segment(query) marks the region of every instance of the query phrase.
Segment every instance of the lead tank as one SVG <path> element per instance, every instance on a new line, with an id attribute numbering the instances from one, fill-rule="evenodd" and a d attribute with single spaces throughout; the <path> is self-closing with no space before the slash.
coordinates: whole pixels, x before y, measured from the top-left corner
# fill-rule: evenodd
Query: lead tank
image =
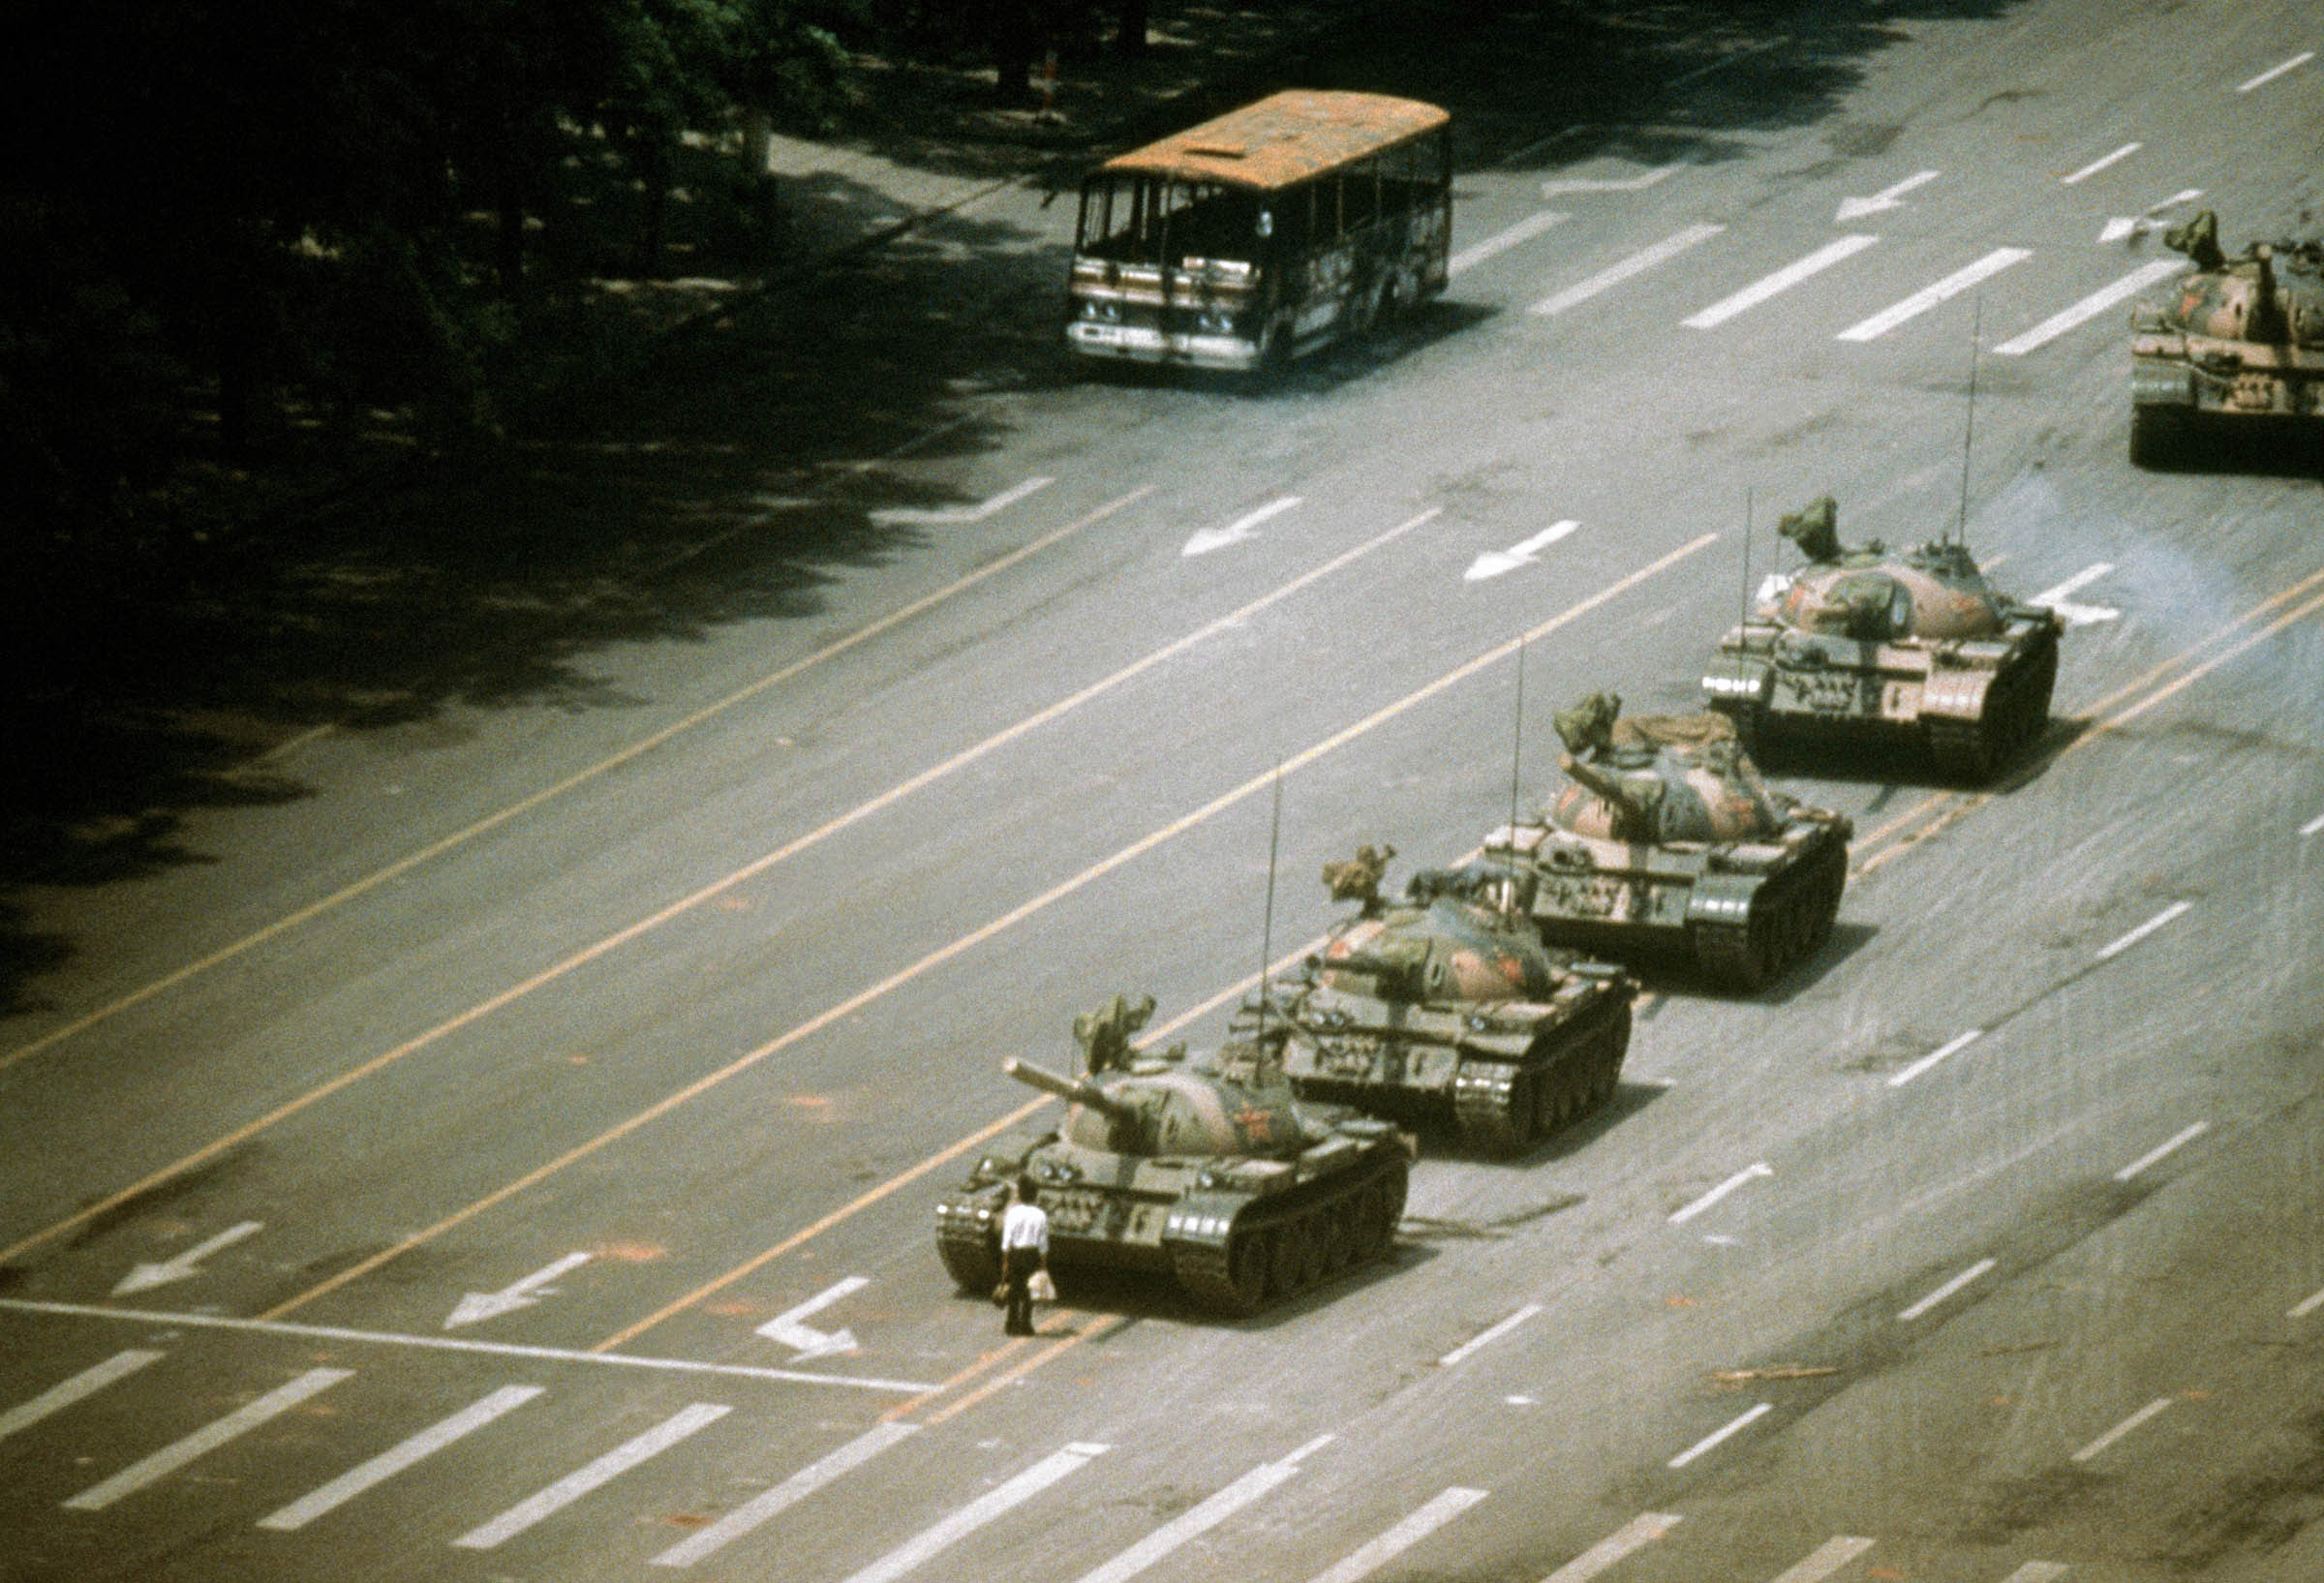
<path id="1" fill-rule="evenodd" d="M 1750 618 L 1726 635 L 1701 683 L 1707 705 L 1734 721 L 1747 744 L 1758 750 L 1793 740 L 1886 740 L 1920 746 L 1940 776 L 1983 782 L 2040 737 L 2048 721 L 2064 622 L 2050 609 L 2017 602 L 1990 587 L 1965 544 L 1941 540 L 1892 554 L 1877 539 L 1850 549 L 1836 534 L 1836 504 L 1828 495 L 1783 518 L 1778 532 L 1800 547 L 1808 563 L 1768 581 Z"/>
<path id="2" fill-rule="evenodd" d="M 1452 1121 L 1469 1147 L 1511 1154 L 1605 1105 L 1612 1097 L 1631 1033 L 1635 983 L 1610 964 L 1552 959 L 1526 914 L 1513 906 L 1514 884 L 1474 895 L 1469 875 L 1425 869 L 1411 878 L 1403 904 L 1384 903 L 1378 888 L 1395 849 L 1366 846 L 1348 862 L 1325 865 L 1324 879 L 1335 901 L 1357 901 L 1360 911 L 1336 924 L 1321 953 L 1308 958 L 1300 980 L 1275 1008 L 1286 1029 L 1282 1062 L 1296 1093 L 1405 1121 Z"/>
<path id="3" fill-rule="evenodd" d="M 1189 1059 L 1180 1046 L 1157 1054 L 1133 1052 L 1126 1038 L 1152 1009 L 1150 996 L 1130 1004 L 1117 999 L 1075 1027 L 1093 1062 L 1088 1076 L 1070 1079 L 1021 1059 L 1003 1062 L 1009 1077 L 1069 1102 L 1058 1128 L 1005 1137 L 986 1146 L 966 1181 L 938 1202 L 935 1220 L 938 1250 L 953 1278 L 966 1291 L 989 1292 L 999 1279 L 998 1229 L 1010 1183 L 1029 1173 L 1050 1225 L 1050 1266 L 1055 1270 L 1116 1269 L 1168 1277 L 1201 1304 L 1224 1313 L 1246 1314 L 1385 1253 L 1402 1213 L 1413 1148 L 1394 1125 L 1338 1107 L 1302 1102 L 1285 1079 L 1280 1058 L 1281 1022 L 1258 1037 L 1232 1038 L 1211 1056 Z"/>
<path id="4" fill-rule="evenodd" d="M 2167 301 L 2141 303 L 2132 314 L 2130 457 L 2136 465 L 2153 466 L 2177 461 L 2197 423 L 2270 417 L 2308 425 L 2312 435 L 2324 440 L 2324 239 L 2256 243 L 2231 259 L 2219 247 L 2216 215 L 2207 209 L 2164 234 L 2165 245 L 2187 256 L 2193 269 L 2177 281 Z"/>
<path id="5" fill-rule="evenodd" d="M 1619 696 L 1597 692 L 1554 718 L 1567 749 L 1560 762 L 1570 779 L 1539 820 L 1495 830 L 1466 873 L 1477 888 L 1514 883 L 1517 902 L 1545 940 L 1626 960 L 1648 955 L 1682 956 L 1720 988 L 1748 991 L 1771 981 L 1819 947 L 1831 929 L 1845 885 L 1852 823 L 1842 814 L 1804 805 L 1764 785 L 1729 720 L 1720 714 L 1621 717 Z"/>

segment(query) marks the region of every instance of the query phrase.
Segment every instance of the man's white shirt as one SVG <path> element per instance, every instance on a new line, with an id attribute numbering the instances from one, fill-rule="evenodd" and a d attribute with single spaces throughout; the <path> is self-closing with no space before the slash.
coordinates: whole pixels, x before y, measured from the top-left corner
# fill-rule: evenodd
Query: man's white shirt
<path id="1" fill-rule="evenodd" d="M 1001 1246 L 1004 1251 L 1025 1248 L 1035 1248 L 1046 1257 L 1049 1243 L 1047 1214 L 1036 1204 L 1016 1202 L 1005 1210 L 1001 1232 Z"/>

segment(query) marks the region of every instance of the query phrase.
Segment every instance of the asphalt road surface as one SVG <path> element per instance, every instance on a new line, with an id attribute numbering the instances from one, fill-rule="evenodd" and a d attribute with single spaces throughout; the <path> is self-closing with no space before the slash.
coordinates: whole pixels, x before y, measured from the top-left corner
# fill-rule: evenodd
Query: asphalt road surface
<path id="1" fill-rule="evenodd" d="M 1024 377 L 1006 329 L 1048 322 L 1070 209 L 1011 189 L 876 261 L 827 323 L 875 342 L 879 295 L 974 279 L 960 323 L 1002 350 L 921 433 L 880 435 L 705 521 L 687 553 L 711 575 L 840 518 L 883 537 L 808 614 L 591 654 L 606 708 L 460 709 L 408 727 L 318 734 L 276 756 L 315 795 L 194 825 L 205 863 L 27 898 L 32 923 L 75 941 L 0 1051 L 0 1571 L 18 1579 L 1084 1579 L 2074 1583 L 2324 1578 L 2324 494 L 2264 447 L 2166 473 L 2127 464 L 2124 282 L 2175 261 L 2145 225 L 2215 206 L 2231 246 L 2324 208 L 2324 17 L 2293 0 L 2034 0 L 1946 9 L 1866 4 L 1842 65 L 1793 17 L 1699 19 L 1701 63 L 1643 125 L 1597 125 L 1477 153 L 1459 178 L 1453 289 L 1374 346 L 1332 353 L 1266 396 L 1187 381 Z M 1598 686 L 1640 710 L 1684 709 L 1740 594 L 1747 492 L 1765 567 L 1775 512 L 1832 492 L 1847 536 L 1919 541 L 1961 512 L 1972 333 L 1979 350 L 1965 531 L 2003 587 L 2071 606 L 2055 723 L 2024 770 L 1978 793 L 1823 762 L 1786 768 L 1782 784 L 1856 819 L 1852 875 L 1833 942 L 1768 993 L 1727 999 L 1656 979 L 1613 1107 L 1512 1164 L 1428 1139 L 1391 1258 L 1252 1321 L 1219 1323 L 1150 1288 L 1086 1284 L 1017 1342 L 935 1261 L 930 1206 L 980 1140 L 1038 1098 L 1000 1077 L 1002 1056 L 1070 1060 L 1069 1020 L 1115 991 L 1152 991 L 1178 1038 L 1215 1038 L 1263 959 L 1302 951 L 1333 917 L 1314 871 L 1367 839 L 1443 863 L 1506 817 L 1520 637 L 1527 796 L 1551 783 L 1550 711 Z M 709 346 L 701 366 L 780 425 L 816 405 Z M 1275 786 L 1282 850 L 1271 939 L 1262 939 Z"/>

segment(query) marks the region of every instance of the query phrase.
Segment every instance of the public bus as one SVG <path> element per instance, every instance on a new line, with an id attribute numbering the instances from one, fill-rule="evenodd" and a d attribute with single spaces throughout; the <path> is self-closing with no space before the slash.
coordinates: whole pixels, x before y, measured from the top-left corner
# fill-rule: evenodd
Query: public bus
<path id="1" fill-rule="evenodd" d="M 1280 93 L 1107 162 L 1084 181 L 1069 289 L 1068 346 L 1089 356 L 1233 371 L 1269 369 L 1343 334 L 1361 334 L 1400 308 L 1443 289 L 1448 281 L 1452 163 L 1449 114 L 1432 105 L 1376 94 L 1295 90 Z"/>

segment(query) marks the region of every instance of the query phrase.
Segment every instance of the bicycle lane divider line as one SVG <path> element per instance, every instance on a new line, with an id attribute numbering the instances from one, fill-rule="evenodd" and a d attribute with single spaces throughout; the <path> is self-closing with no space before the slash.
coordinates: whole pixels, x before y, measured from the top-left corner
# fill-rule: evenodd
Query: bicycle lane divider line
<path id="1" fill-rule="evenodd" d="M 1344 552 L 1272 591 L 939 763 L 810 831 L 413 1038 L 292 1099 L 188 1156 L 0 1251 L 0 1263 L 102 1215 L 183 1172 L 200 1165 L 321 1100 L 394 1064 L 760 874 L 1119 685 L 1213 637 L 1240 626 L 1249 618 L 1434 519 L 1442 508 L 1431 508 Z"/>
<path id="2" fill-rule="evenodd" d="M 1116 499 L 1075 520 L 767 675 L 600 760 L 194 961 L 0 1056 L 0 1071 L 86 1030 L 366 894 L 496 828 L 626 764 L 748 700 L 842 654 L 1112 516 L 1152 494 L 1158 486 L 1147 485 Z"/>
<path id="3" fill-rule="evenodd" d="M 769 1263 L 892 1195 L 902 1187 L 1027 1119 L 1055 1101 L 1045 1095 L 1024 1105 L 878 1184 L 767 1249 L 593 1346 L 592 1351 L 610 1351 L 751 1274 Z M 1144 1050 L 1258 985 L 1259 974 L 1248 975 L 1159 1025 L 1145 1031 L 1133 1044 Z M 1317 936 L 1268 965 L 1269 975 L 1285 970 L 1328 943 L 1330 936 Z"/>
<path id="4" fill-rule="evenodd" d="M 1295 774 L 1581 617 L 1717 541 L 1716 532 L 1705 533 L 1627 575 L 1521 635 L 1495 647 L 1157 830 L 780 1035 L 478 1200 L 263 1312 L 260 1318 L 275 1320 L 378 1268 L 588 1157 L 743 1072 L 993 938 L 1241 802 L 1275 786 L 1283 775 Z M 15 1254 L 5 1249 L 0 1263 Z"/>

